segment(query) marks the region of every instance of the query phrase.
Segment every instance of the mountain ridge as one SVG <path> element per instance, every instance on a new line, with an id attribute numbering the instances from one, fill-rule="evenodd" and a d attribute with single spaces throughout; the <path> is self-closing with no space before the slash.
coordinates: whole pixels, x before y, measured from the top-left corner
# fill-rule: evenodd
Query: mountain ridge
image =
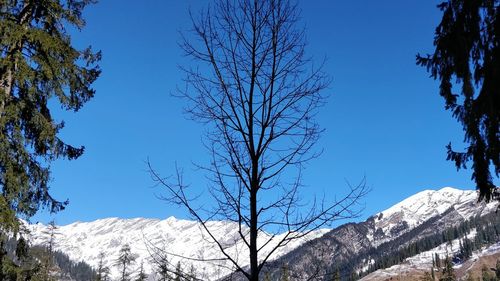
<path id="1" fill-rule="evenodd" d="M 57 240 L 55 248 L 66 253 L 72 258 L 83 259 L 93 266 L 97 265 L 98 251 L 104 251 L 107 255 L 105 265 L 112 267 L 112 277 L 117 277 L 117 270 L 113 266 L 119 248 L 125 244 L 131 244 L 132 251 L 138 255 L 138 264 L 148 261 L 152 244 L 155 248 L 163 249 L 170 254 L 170 263 L 174 266 L 181 260 L 185 268 L 192 265 L 197 269 L 197 275 L 204 280 L 219 280 L 233 271 L 227 263 L 214 262 L 210 263 L 185 262 L 175 256 L 187 256 L 197 259 L 215 259 L 222 258 L 217 248 L 207 238 L 196 222 L 171 216 L 165 219 L 132 218 L 122 219 L 116 217 L 99 219 L 91 222 L 76 222 L 57 228 L 62 234 Z M 315 232 L 301 240 L 291 243 L 277 252 L 270 263 L 294 263 L 306 268 L 307 262 L 311 262 L 317 245 L 321 245 L 324 259 L 320 264 L 329 267 L 328 259 L 335 260 L 341 255 L 352 256 L 356 254 L 392 241 L 434 218 L 436 222 L 432 225 L 436 229 L 444 228 L 441 221 L 456 222 L 462 221 L 477 213 L 473 209 L 483 213 L 490 213 L 494 208 L 489 205 L 476 205 L 477 196 L 475 191 L 446 187 L 436 190 L 424 190 L 413 195 L 386 209 L 373 215 L 363 222 L 345 224 L 333 229 L 323 229 Z M 212 221 L 207 223 L 230 252 L 237 254 L 238 259 L 244 264 L 246 260 L 245 247 L 238 239 L 237 225 L 231 222 L 219 221 Z M 42 224 L 27 225 L 32 233 L 33 244 L 42 244 L 44 239 L 43 231 L 47 227 Z M 151 272 L 154 267 L 145 263 L 146 272 Z M 305 258 L 298 253 L 303 250 L 309 256 Z M 418 235 L 425 235 L 431 230 L 425 229 Z M 266 238 L 269 233 L 261 232 L 261 238 Z M 272 274 L 277 273 L 269 269 Z"/>

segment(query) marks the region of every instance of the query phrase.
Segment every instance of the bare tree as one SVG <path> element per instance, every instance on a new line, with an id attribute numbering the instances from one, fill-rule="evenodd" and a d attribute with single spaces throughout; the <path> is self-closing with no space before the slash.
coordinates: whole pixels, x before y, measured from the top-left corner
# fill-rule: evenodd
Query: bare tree
<path id="1" fill-rule="evenodd" d="M 295 3 L 283 0 L 220 0 L 200 13 L 199 17 L 192 17 L 192 38 L 183 37 L 181 46 L 187 55 L 199 63 L 194 67 L 181 67 L 186 74 L 186 88 L 179 90 L 179 95 L 190 103 L 186 110 L 191 118 L 208 126 L 204 142 L 211 156 L 210 164 L 197 166 L 208 174 L 210 195 L 216 203 L 209 208 L 198 205 L 197 196 L 187 191 L 188 187 L 183 181 L 182 169 L 178 169 L 174 179 L 162 177 L 149 165 L 153 179 L 166 188 L 168 194 L 162 198 L 183 206 L 202 226 L 217 246 L 223 257 L 249 280 L 258 280 L 259 274 L 266 263 L 279 248 L 339 219 L 357 216 L 356 204 L 367 191 L 364 183 L 350 188 L 344 197 L 337 199 L 333 196 L 319 200 L 313 198 L 304 200 L 304 194 L 299 193 L 302 186 L 301 176 L 305 163 L 320 154 L 313 149 L 322 131 L 315 119 L 318 110 L 325 102 L 323 91 L 331 81 L 322 69 L 323 63 L 315 67 L 313 60 L 305 55 L 305 41 L 304 30 L 296 27 L 299 21 L 299 11 Z M 208 220 L 228 220 L 239 224 L 239 237 L 248 250 L 250 269 L 221 243 L 207 224 Z M 258 242 L 259 234 L 263 231 L 287 234 L 279 236 L 272 233 L 266 241 Z"/>

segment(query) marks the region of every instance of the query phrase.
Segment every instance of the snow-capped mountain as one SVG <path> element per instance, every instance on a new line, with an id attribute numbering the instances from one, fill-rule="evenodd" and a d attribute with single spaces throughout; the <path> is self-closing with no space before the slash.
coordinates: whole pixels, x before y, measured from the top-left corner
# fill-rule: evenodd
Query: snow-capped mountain
<path id="1" fill-rule="evenodd" d="M 390 240 L 396 236 L 408 231 L 434 217 L 442 215 L 451 209 L 457 212 L 457 220 L 464 220 L 478 214 L 485 214 L 495 210 L 497 204 L 477 204 L 477 195 L 476 191 L 470 190 L 462 190 L 449 187 L 445 187 L 438 190 L 425 190 L 420 192 L 373 216 L 374 221 L 373 232 L 371 237 L 375 244 L 379 244 Z"/>
<path id="2" fill-rule="evenodd" d="M 334 265 L 361 272 L 366 270 L 386 253 L 392 253 L 419 239 L 439 233 L 472 217 L 487 215 L 495 210 L 497 203 L 477 203 L 476 191 L 446 187 L 438 190 L 425 190 L 414 195 L 360 223 L 348 223 L 331 230 L 320 230 L 312 233 L 300 240 L 293 241 L 274 253 L 272 260 L 264 270 L 274 279 L 280 274 L 280 270 L 285 263 L 291 272 L 295 272 L 291 280 L 301 280 L 319 272 L 326 276 L 330 273 Z M 64 252 L 76 261 L 83 260 L 95 268 L 99 261 L 99 251 L 105 254 L 104 264 L 111 268 L 111 276 L 115 278 L 119 275 L 118 268 L 115 264 L 121 247 L 126 244 L 130 245 L 133 253 L 137 255 L 136 268 L 143 262 L 146 272 L 152 273 L 154 265 L 150 258 L 155 251 L 162 250 L 167 256 L 173 269 L 179 261 L 184 269 L 193 268 L 197 276 L 204 280 L 217 280 L 232 272 L 234 268 L 227 262 L 218 260 L 222 257 L 217 247 L 196 222 L 171 217 L 164 220 L 138 218 L 134 219 L 121 219 L 115 218 L 103 219 L 92 222 L 80 222 L 58 227 L 55 242 L 55 249 Z M 248 254 L 245 246 L 238 233 L 238 225 L 230 222 L 214 221 L 207 225 L 225 247 L 241 264 L 248 264 Z M 41 224 L 29 225 L 33 244 L 44 244 L 48 239 L 47 226 Z M 272 242 L 264 248 L 262 254 L 267 253 L 279 240 L 280 234 Z M 267 233 L 261 232 L 260 239 L 261 244 L 271 236 Z M 232 279 L 240 279 L 236 274 Z M 195 260 L 211 260 L 201 262 Z M 187 260 L 180 257 L 192 258 Z"/>
<path id="3" fill-rule="evenodd" d="M 442 232 L 458 225 L 468 219 L 489 214 L 496 210 L 497 202 L 493 202 L 489 204 L 477 203 L 477 195 L 475 191 L 469 190 L 462 190 L 448 187 L 437 190 L 426 190 L 418 193 L 383 211 L 372 216 L 364 222 L 345 224 L 327 233 L 321 237 L 298 247 L 271 263 L 266 270 L 275 278 L 279 275 L 280 267 L 285 264 L 289 267 L 289 271 L 296 273 L 291 280 L 305 280 L 315 276 L 314 280 L 329 280 L 335 270 L 340 270 L 344 278 L 348 279 L 353 274 L 358 274 L 381 266 L 380 261 L 399 254 L 399 251 L 411 244 L 415 244 L 427 237 L 441 236 Z M 459 243 L 458 239 L 455 243 Z"/>
<path id="4" fill-rule="evenodd" d="M 131 219 L 108 218 L 89 222 L 77 222 L 67 225 L 57 227 L 54 240 L 55 244 L 54 249 L 65 253 L 72 259 L 76 261 L 82 260 L 97 269 L 99 261 L 99 253 L 104 253 L 104 265 L 110 268 L 110 275 L 113 280 L 118 278 L 120 270 L 116 264 L 121 247 L 127 243 L 136 257 L 133 273 L 143 262 L 145 271 L 154 279 L 155 264 L 154 257 L 158 254 L 167 258 L 171 270 L 174 271 L 179 261 L 185 271 L 193 269 L 198 277 L 204 280 L 216 280 L 232 272 L 235 268 L 228 262 L 224 260 L 217 246 L 197 222 L 170 217 L 164 220 L 139 218 Z M 234 258 L 242 265 L 248 265 L 248 253 L 244 244 L 238 233 L 238 226 L 234 223 L 219 221 L 213 221 L 206 224 L 210 231 Z M 31 235 L 31 244 L 48 244 L 50 233 L 48 226 L 41 224 L 27 225 Z M 283 255 L 306 241 L 319 237 L 329 230 L 325 229 L 313 232 L 303 238 L 295 240 L 280 248 L 272 255 L 273 259 Z M 263 250 L 261 254 L 267 254 L 278 242 L 284 234 L 276 236 Z M 271 234 L 261 232 L 259 238 L 262 245 L 270 238 Z M 243 233 L 249 232 L 243 228 Z"/>

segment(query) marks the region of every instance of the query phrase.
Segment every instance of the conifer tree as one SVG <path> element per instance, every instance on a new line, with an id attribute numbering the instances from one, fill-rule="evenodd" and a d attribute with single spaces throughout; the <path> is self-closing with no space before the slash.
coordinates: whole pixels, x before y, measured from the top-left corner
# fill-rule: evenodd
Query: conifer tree
<path id="1" fill-rule="evenodd" d="M 438 254 L 436 252 L 435 254 L 435 259 L 436 267 L 439 268 L 441 267 L 441 260 Z"/>
<path id="2" fill-rule="evenodd" d="M 171 279 L 169 267 L 169 263 L 166 257 L 164 256 L 162 256 L 156 263 L 157 268 L 157 272 L 159 276 L 159 281 L 170 281 Z"/>
<path id="3" fill-rule="evenodd" d="M 181 281 L 183 276 L 182 271 L 181 265 L 179 261 L 176 266 L 175 276 L 174 281 Z"/>
<path id="4" fill-rule="evenodd" d="M 120 281 L 126 281 L 130 280 L 130 275 L 129 268 L 132 263 L 134 263 L 136 258 L 134 254 L 132 254 L 130 246 L 128 244 L 124 244 L 120 250 L 119 252 L 119 256 L 116 262 L 116 265 L 120 268 L 121 274 Z"/>
<path id="5" fill-rule="evenodd" d="M 17 241 L 16 247 L 15 254 L 18 260 L 21 261 L 27 258 L 28 258 L 29 254 L 28 252 L 29 250 L 28 242 L 26 240 L 23 236 L 20 236 L 20 237 Z"/>
<path id="6" fill-rule="evenodd" d="M 0 280 L 4 280 L 5 278 L 5 274 L 3 269 L 6 261 L 7 253 L 5 249 L 4 250 L 5 239 L 0 239 Z M 1 232 L 0 235 L 4 236 L 3 235 Z"/>
<path id="7" fill-rule="evenodd" d="M 142 261 L 141 263 L 139 272 L 137 278 L 136 277 L 135 281 L 143 281 L 147 280 L 148 276 L 145 272 L 144 269 L 144 262 Z"/>
<path id="8" fill-rule="evenodd" d="M 352 271 L 350 275 L 349 280 L 354 281 L 358 279 L 358 274 L 354 271 Z"/>
<path id="9" fill-rule="evenodd" d="M 450 258 L 447 256 L 444 261 L 444 263 L 441 278 L 440 276 L 439 281 L 454 281 L 456 280 L 456 276 L 454 272 L 453 266 Z"/>
<path id="10" fill-rule="evenodd" d="M 100 69 L 96 64 L 100 59 L 100 52 L 94 53 L 91 48 L 79 50 L 73 46 L 68 27 L 83 28 L 85 23 L 81 13 L 92 0 L 0 0 L 0 96 L 0 227 L 4 229 L 17 229 L 16 214 L 29 217 L 42 207 L 47 207 L 52 213 L 63 209 L 67 203 L 56 200 L 49 192 L 50 162 L 60 158 L 77 159 L 85 149 L 67 144 L 60 138 L 58 133 L 64 126 L 64 122 L 54 120 L 47 101 L 58 101 L 62 108 L 73 111 L 78 111 L 84 103 L 94 96 L 94 90 L 90 87 L 100 74 Z"/>
<path id="11" fill-rule="evenodd" d="M 338 267 L 337 267 L 331 279 L 333 281 L 340 281 L 340 271 Z"/>
<path id="12" fill-rule="evenodd" d="M 422 276 L 421 281 L 432 281 L 434 280 L 430 272 L 427 271 L 423 273 L 425 274 Z"/>
<path id="13" fill-rule="evenodd" d="M 500 260 L 497 260 L 496 262 L 495 271 L 495 275 L 497 280 L 500 280 Z"/>
<path id="14" fill-rule="evenodd" d="M 194 281 L 198 280 L 197 278 L 197 274 L 195 268 L 193 264 L 191 264 L 189 272 L 189 279 L 190 281 Z"/>
<path id="15" fill-rule="evenodd" d="M 281 277 L 280 276 L 280 281 L 289 281 L 289 273 L 288 264 L 287 266 L 286 264 L 282 266 Z"/>
<path id="16" fill-rule="evenodd" d="M 41 277 L 46 280 L 54 280 L 53 276 L 51 276 L 51 272 L 54 268 L 54 248 L 56 244 L 56 237 L 59 233 L 56 225 L 54 220 L 49 222 L 46 230 L 43 231 L 43 234 L 46 236 L 45 241 L 45 249 L 42 253 L 42 269 L 40 274 L 44 277 Z"/>
<path id="17" fill-rule="evenodd" d="M 103 268 L 102 277 L 102 281 L 110 281 L 110 268 L 106 266 L 106 267 Z"/>
<path id="18" fill-rule="evenodd" d="M 451 111 L 453 116 L 463 127 L 465 134 L 465 142 L 469 145 L 464 152 L 458 152 L 453 149 L 450 142 L 447 147 L 449 160 L 453 161 L 458 169 L 465 168 L 467 163 L 472 162 L 473 178 L 479 191 L 480 199 L 490 200 L 494 194 L 494 185 L 490 168 L 498 179 L 500 171 L 500 81 L 499 77 L 500 69 L 500 0 L 448 0 L 438 5 L 443 14 L 442 19 L 435 32 L 434 42 L 435 50 L 433 54 L 425 56 L 417 55 L 417 64 L 426 67 L 431 76 L 440 82 L 440 95 L 445 98 L 446 109 Z"/>
<path id="19" fill-rule="evenodd" d="M 103 281 L 107 280 L 107 276 L 109 273 L 109 267 L 105 266 L 104 263 L 104 259 L 105 255 L 104 252 L 101 251 L 98 255 L 98 259 L 99 259 L 97 268 L 96 281 Z"/>

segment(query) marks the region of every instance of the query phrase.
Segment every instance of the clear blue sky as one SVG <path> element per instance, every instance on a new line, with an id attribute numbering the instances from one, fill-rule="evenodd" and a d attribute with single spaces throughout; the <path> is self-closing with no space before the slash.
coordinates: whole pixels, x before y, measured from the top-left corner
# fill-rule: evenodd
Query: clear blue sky
<path id="1" fill-rule="evenodd" d="M 423 69 L 415 65 L 416 52 L 432 53 L 433 32 L 441 16 L 435 5 L 440 1 L 428 0 L 336 1 L 328 0 L 300 1 L 303 23 L 307 26 L 308 52 L 317 58 L 328 57 L 326 71 L 332 75 L 333 83 L 328 91 L 331 97 L 319 116 L 319 122 L 326 130 L 317 147 L 324 148 L 323 156 L 310 162 L 305 173 L 304 182 L 313 193 L 340 194 L 346 189 L 345 179 L 355 183 L 365 176 L 373 191 L 365 198 L 364 218 L 424 189 L 435 189 L 447 186 L 474 188 L 469 171 L 457 171 L 452 163 L 446 161 L 445 145 L 450 141 L 462 148 L 462 130 L 444 107 L 444 101 L 438 94 L 438 86 Z M 173 173 L 175 161 L 185 168 L 187 182 L 204 189 L 204 175 L 191 169 L 191 161 L 206 163 L 207 157 L 201 143 L 202 127 L 184 118 L 182 111 L 183 101 L 169 96 L 183 78 L 176 65 L 190 63 L 178 49 L 179 31 L 189 28 L 188 7 L 195 11 L 204 6 L 206 1 L 190 1 L 156 0 L 134 1 L 102 0 L 86 10 L 87 27 L 81 32 L 74 34 L 73 39 L 78 46 L 92 45 L 103 52 L 102 75 L 95 85 L 96 96 L 77 114 L 58 112 L 57 117 L 67 121 L 61 136 L 73 145 L 86 145 L 86 153 L 76 161 L 58 161 L 53 164 L 51 190 L 56 198 L 71 200 L 68 208 L 54 216 L 58 225 L 113 216 L 126 218 L 135 217 L 165 218 L 169 216 L 186 217 L 186 212 L 157 199 L 144 161 L 149 157 L 157 170 L 166 175 Z M 52 217 L 45 211 L 33 217 L 32 221 L 47 221 Z"/>

